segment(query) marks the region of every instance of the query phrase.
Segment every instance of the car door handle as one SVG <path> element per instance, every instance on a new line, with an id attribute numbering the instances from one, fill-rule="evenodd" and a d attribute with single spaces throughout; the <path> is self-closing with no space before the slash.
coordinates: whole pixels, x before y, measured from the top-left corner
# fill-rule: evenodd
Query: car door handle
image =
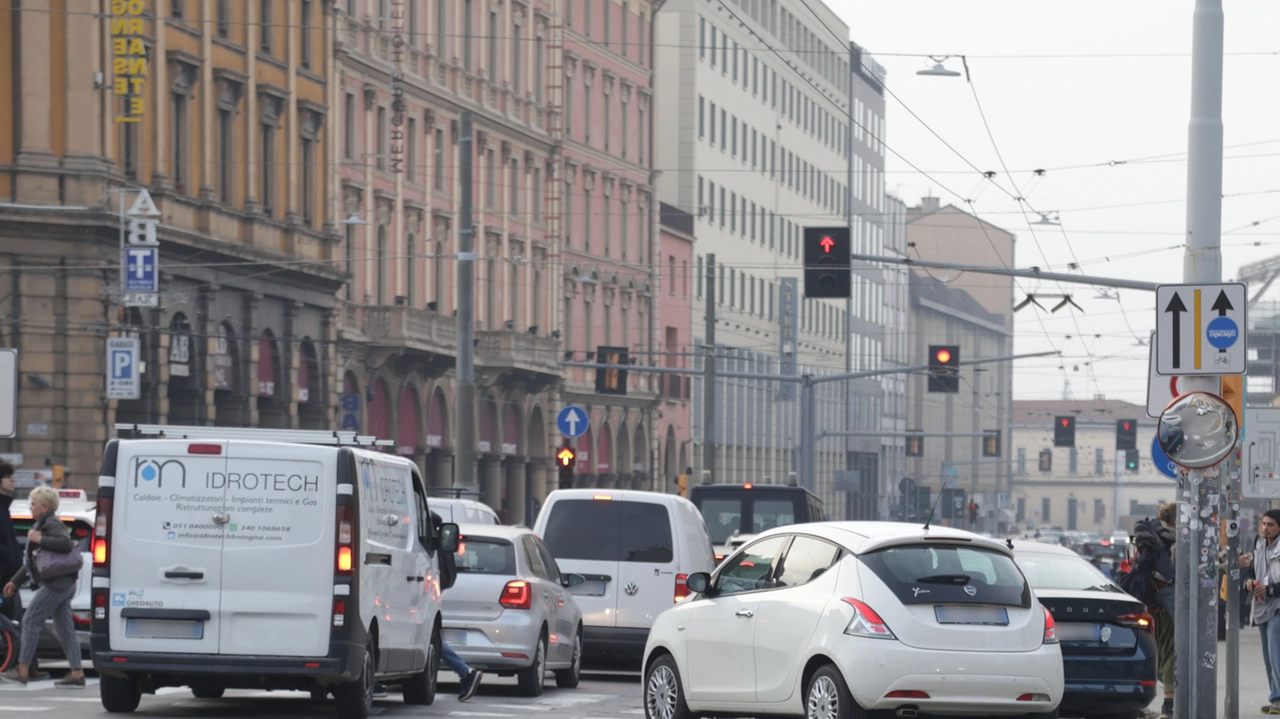
<path id="1" fill-rule="evenodd" d="M 171 571 L 173 570 L 164 572 L 165 578 L 172 579 L 180 579 L 199 580 L 204 579 L 204 573 L 199 571 Z"/>
<path id="2" fill-rule="evenodd" d="M 750 618 L 754 616 L 754 612 L 748 609 L 742 609 L 735 613 L 735 616 L 742 618 Z"/>
<path id="3" fill-rule="evenodd" d="M 425 581 L 425 576 L 409 576 L 405 578 L 409 582 L 418 582 Z"/>

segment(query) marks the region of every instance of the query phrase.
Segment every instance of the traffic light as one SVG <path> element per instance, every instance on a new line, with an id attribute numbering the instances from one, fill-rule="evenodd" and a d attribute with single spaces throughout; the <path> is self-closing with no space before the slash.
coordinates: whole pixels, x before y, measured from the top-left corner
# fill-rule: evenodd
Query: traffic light
<path id="1" fill-rule="evenodd" d="M 596 361 L 598 365 L 612 365 L 604 368 L 597 365 L 595 381 L 597 394 L 627 395 L 628 371 L 622 368 L 617 365 L 627 366 L 630 361 L 628 347 L 615 347 L 601 346 L 597 348 Z"/>
<path id="2" fill-rule="evenodd" d="M 1052 464 L 1053 454 L 1052 450 L 1044 449 L 1039 453 L 1039 472 L 1048 473 L 1052 471 Z"/>
<path id="3" fill-rule="evenodd" d="M 976 523 L 976 521 L 979 509 L 979 505 L 975 502 L 971 502 L 969 506 L 969 523 L 972 524 Z"/>
<path id="4" fill-rule="evenodd" d="M 1137 473 L 1139 469 L 1139 450 L 1135 449 L 1127 449 L 1125 452 L 1125 467 L 1127 472 L 1132 473 Z"/>
<path id="5" fill-rule="evenodd" d="M 576 453 L 572 448 L 565 446 L 560 449 L 555 456 L 557 464 L 559 476 L 559 488 L 566 489 L 573 487 L 574 467 L 574 463 L 576 459 Z"/>
<path id="6" fill-rule="evenodd" d="M 1054 447 L 1071 447 L 1075 446 L 1075 417 L 1069 416 L 1060 416 L 1055 417 L 1054 428 Z"/>
<path id="7" fill-rule="evenodd" d="M 928 385 L 927 392 L 959 393 L 959 367 L 960 355 L 958 346 L 949 345 L 943 346 L 932 345 L 928 346 L 929 356 Z"/>
<path id="8" fill-rule="evenodd" d="M 689 474 L 681 474 L 677 476 L 676 482 L 678 486 L 678 492 L 679 496 L 687 498 L 688 496 L 688 484 Z"/>
<path id="9" fill-rule="evenodd" d="M 851 298 L 851 247 L 849 227 L 805 227 L 804 232 L 804 270 L 805 284 L 804 293 L 807 298 Z"/>
<path id="10" fill-rule="evenodd" d="M 1122 419 L 1117 421 L 1116 430 L 1116 450 L 1129 450 L 1136 449 L 1137 443 L 1137 424 L 1136 420 L 1130 419 Z"/>
<path id="11" fill-rule="evenodd" d="M 910 434 L 906 437 L 905 448 L 905 457 L 923 457 L 923 436 L 919 434 Z"/>
<path id="12" fill-rule="evenodd" d="M 1001 457 L 1001 434 L 999 430 L 986 430 L 984 433 L 982 455 L 984 457 Z"/>

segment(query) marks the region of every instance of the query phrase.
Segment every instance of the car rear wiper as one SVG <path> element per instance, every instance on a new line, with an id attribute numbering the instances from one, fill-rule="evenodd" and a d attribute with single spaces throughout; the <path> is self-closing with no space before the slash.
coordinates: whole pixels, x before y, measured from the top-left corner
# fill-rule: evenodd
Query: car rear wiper
<path id="1" fill-rule="evenodd" d="M 971 579 L 969 575 L 961 574 L 938 574 L 919 578 L 914 581 L 918 583 L 947 584 L 956 585 L 968 584 Z"/>

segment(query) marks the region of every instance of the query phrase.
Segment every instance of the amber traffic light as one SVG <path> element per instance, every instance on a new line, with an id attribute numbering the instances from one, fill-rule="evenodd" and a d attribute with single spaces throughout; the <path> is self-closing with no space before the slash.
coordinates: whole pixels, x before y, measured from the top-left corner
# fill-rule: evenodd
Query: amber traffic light
<path id="1" fill-rule="evenodd" d="M 571 448 L 566 446 L 558 450 L 555 456 L 558 468 L 559 478 L 559 487 L 564 489 L 573 487 L 574 465 L 576 458 L 576 452 Z"/>
<path id="2" fill-rule="evenodd" d="M 944 346 L 930 345 L 929 350 L 927 392 L 959 393 L 959 371 L 960 351 L 958 346 Z"/>

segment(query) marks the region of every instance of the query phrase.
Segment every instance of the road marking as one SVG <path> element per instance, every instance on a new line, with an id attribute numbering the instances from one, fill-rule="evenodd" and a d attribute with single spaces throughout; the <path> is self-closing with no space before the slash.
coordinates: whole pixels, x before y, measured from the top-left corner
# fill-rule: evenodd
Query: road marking
<path id="1" fill-rule="evenodd" d="M 91 703 L 98 703 L 101 701 L 100 697 L 49 697 L 42 699 L 47 701 L 68 702 Z"/>
<path id="2" fill-rule="evenodd" d="M 544 706 L 556 708 L 562 708 L 585 704 L 596 703 L 615 698 L 610 695 L 584 694 L 575 693 L 571 695 L 566 694 L 562 695 L 542 698 L 533 703 L 534 706 Z"/>
<path id="3" fill-rule="evenodd" d="M 448 716 L 457 717 L 479 717 L 502 718 L 513 717 L 518 716 L 513 714 L 477 712 L 453 711 L 448 714 Z"/>
<path id="4" fill-rule="evenodd" d="M 552 707 L 531 705 L 490 704 L 488 703 L 487 708 L 504 709 L 513 709 L 523 711 L 529 711 L 529 710 L 541 712 L 551 711 Z"/>
<path id="5" fill-rule="evenodd" d="M 52 707 L 4 706 L 0 706 L 0 711 L 28 711 L 32 712 L 39 711 L 46 711 L 52 709 Z"/>

